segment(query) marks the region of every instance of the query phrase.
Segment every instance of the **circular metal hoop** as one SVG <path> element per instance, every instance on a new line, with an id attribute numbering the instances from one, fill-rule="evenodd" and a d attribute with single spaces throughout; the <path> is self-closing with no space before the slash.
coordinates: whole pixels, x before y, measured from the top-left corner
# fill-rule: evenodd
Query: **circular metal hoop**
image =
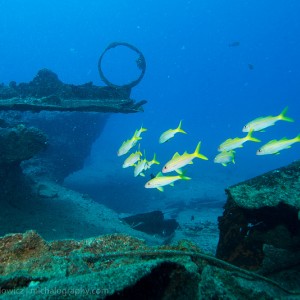
<path id="1" fill-rule="evenodd" d="M 98 64 L 98 68 L 99 74 L 104 83 L 110 86 L 116 88 L 131 88 L 137 85 L 142 79 L 145 73 L 146 69 L 146 62 L 144 56 L 140 50 L 134 46 L 128 43 L 124 42 L 113 42 L 104 50 L 99 59 Z M 136 52 L 139 56 L 136 62 L 137 63 L 137 67 L 141 70 L 141 73 L 137 79 L 130 82 L 130 83 L 122 85 L 118 85 L 114 84 L 107 79 L 104 74 L 102 70 L 102 60 L 106 52 L 107 52 L 111 49 L 119 46 L 124 46 Z"/>

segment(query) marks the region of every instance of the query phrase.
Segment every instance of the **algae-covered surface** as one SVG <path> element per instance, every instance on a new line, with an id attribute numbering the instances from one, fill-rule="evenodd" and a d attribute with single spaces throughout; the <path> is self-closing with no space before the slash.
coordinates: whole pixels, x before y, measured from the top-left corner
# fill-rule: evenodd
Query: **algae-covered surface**
<path id="1" fill-rule="evenodd" d="M 16 82 L 11 82 L 8 86 L 0 83 L 0 110 L 34 111 L 37 112 L 45 110 L 48 111 L 69 111 L 92 112 L 130 113 L 143 111 L 142 105 L 148 102 L 144 100 L 137 102 L 130 98 L 130 89 L 117 89 L 109 87 L 102 87 L 96 86 L 91 82 L 81 85 L 66 84 L 59 80 L 57 75 L 51 71 L 46 69 L 41 69 L 31 82 L 16 84 Z"/>
<path id="2" fill-rule="evenodd" d="M 238 184 L 231 186 L 228 190 L 229 195 L 233 198 L 234 201 L 239 207 L 251 209 L 255 209 L 267 206 L 268 207 L 272 207 L 276 206 L 280 203 L 286 204 L 296 208 L 296 209 L 300 209 L 300 161 L 296 161 L 289 165 L 272 171 Z"/>
<path id="3" fill-rule="evenodd" d="M 141 240 L 125 235 L 116 234 L 97 237 L 79 241 L 73 240 L 66 240 L 46 242 L 35 231 L 29 231 L 23 234 L 11 234 L 0 238 L 1 263 L 0 272 L 0 298 L 7 299 L 130 299 L 148 299 L 271 299 L 288 296 L 288 299 L 298 299 L 299 293 L 260 275 L 238 268 L 204 253 L 192 243 L 187 241 L 182 241 L 173 246 L 161 246 L 149 247 Z"/>

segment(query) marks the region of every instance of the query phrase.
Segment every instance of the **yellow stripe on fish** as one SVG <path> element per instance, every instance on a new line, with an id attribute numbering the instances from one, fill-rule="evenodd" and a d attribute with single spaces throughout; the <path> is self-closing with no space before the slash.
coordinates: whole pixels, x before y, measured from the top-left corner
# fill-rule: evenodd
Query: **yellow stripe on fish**
<path id="1" fill-rule="evenodd" d="M 134 166 L 136 162 L 138 162 L 139 161 L 141 156 L 142 156 L 142 152 L 141 154 L 140 150 L 137 150 L 137 151 L 129 155 L 131 156 L 127 157 L 125 161 L 124 162 L 122 167 L 125 168 L 132 166 Z"/>
<path id="2" fill-rule="evenodd" d="M 260 140 L 252 136 L 253 129 L 251 130 L 250 130 L 246 137 L 242 138 L 239 138 L 237 137 L 233 139 L 232 138 L 228 139 L 224 142 L 218 147 L 218 151 L 220 152 L 233 150 L 234 149 L 243 147 L 243 144 L 247 141 L 260 142 Z"/>
<path id="3" fill-rule="evenodd" d="M 182 124 L 182 122 L 181 120 L 177 128 L 175 129 L 170 129 L 161 134 L 161 135 L 159 139 L 159 143 L 164 143 L 168 141 L 172 138 L 173 138 L 176 133 L 181 133 L 186 134 L 186 132 L 181 128 Z"/>
<path id="4" fill-rule="evenodd" d="M 227 166 L 228 163 L 235 163 L 235 151 L 233 150 L 229 150 L 231 151 L 224 151 L 218 154 L 214 159 L 214 163 L 219 163 L 223 165 L 223 166 Z"/>
<path id="5" fill-rule="evenodd" d="M 190 154 L 186 152 L 180 156 L 178 152 L 176 152 L 170 161 L 166 163 L 162 170 L 162 173 L 167 173 L 173 171 L 181 172 L 181 168 L 187 165 L 188 164 L 193 164 L 192 160 L 195 158 L 199 158 L 204 160 L 208 160 L 208 158 L 199 152 L 200 150 L 201 142 L 199 142 L 194 152 Z"/>
<path id="6" fill-rule="evenodd" d="M 140 176 L 139 175 L 144 177 L 145 176 L 143 172 L 145 169 L 146 171 L 147 164 L 147 160 L 145 159 L 143 159 L 139 161 L 136 165 L 134 169 L 134 177 Z"/>
<path id="7" fill-rule="evenodd" d="M 257 150 L 256 154 L 259 155 L 279 154 L 281 150 L 291 148 L 291 145 L 295 143 L 300 142 L 300 133 L 299 135 L 292 139 L 283 138 L 279 140 L 272 140 L 268 142 L 268 143 L 264 145 L 258 150 Z"/>
<path id="8" fill-rule="evenodd" d="M 183 174 L 182 174 L 175 176 L 163 176 L 163 175 L 160 171 L 156 176 L 156 177 L 150 180 L 145 184 L 145 188 L 155 188 L 162 192 L 164 191 L 164 186 L 169 185 L 173 186 L 175 181 L 180 180 L 189 180 L 192 178 L 188 177 L 187 177 Z"/>
<path id="9" fill-rule="evenodd" d="M 129 139 L 123 142 L 117 153 L 118 156 L 121 156 L 126 154 L 136 145 L 137 141 L 141 140 L 142 139 L 140 136 L 143 132 L 147 131 L 147 129 L 142 127 L 140 129 L 135 131 L 134 134 L 131 139 Z"/>
<path id="10" fill-rule="evenodd" d="M 286 115 L 288 108 L 287 106 L 278 116 L 272 116 L 260 117 L 253 120 L 248 123 L 244 126 L 242 131 L 245 132 L 249 132 L 250 130 L 257 131 L 264 131 L 262 130 L 266 128 L 275 125 L 276 122 L 280 120 L 289 122 L 293 122 L 295 121 L 291 118 L 286 116 Z"/>

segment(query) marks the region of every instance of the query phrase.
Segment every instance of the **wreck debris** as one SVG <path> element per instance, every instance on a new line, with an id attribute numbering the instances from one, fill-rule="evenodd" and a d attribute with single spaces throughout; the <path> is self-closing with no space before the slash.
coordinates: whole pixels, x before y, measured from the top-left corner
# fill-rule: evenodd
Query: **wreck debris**
<path id="1" fill-rule="evenodd" d="M 163 236 L 169 236 L 173 234 L 180 224 L 174 219 L 164 219 L 164 214 L 160 211 L 153 211 L 146 213 L 138 214 L 131 216 L 123 218 L 121 219 L 124 221 L 136 230 L 142 231 L 151 234 L 157 234 Z"/>
<path id="2" fill-rule="evenodd" d="M 11 127 L 6 123 L 0 119 L 0 183 L 1 181 L 0 190 L 0 200 L 4 200 L 7 199 L 11 201 L 18 197 L 22 197 L 26 198 L 29 188 L 26 177 L 24 176 L 20 165 L 22 161 L 30 159 L 38 153 L 46 148 L 47 144 L 47 139 L 46 135 L 42 133 L 42 131 L 32 127 L 28 128 L 21 124 Z"/>
<path id="3" fill-rule="evenodd" d="M 131 113 L 143 111 L 142 105 L 146 104 L 146 100 L 136 102 L 130 98 L 130 88 L 126 87 L 120 88 L 95 86 L 91 82 L 81 85 L 66 84 L 59 80 L 56 74 L 47 69 L 43 69 L 38 72 L 36 76 L 31 82 L 16 84 L 16 82 L 12 82 L 8 85 L 0 84 L 0 110 L 36 111 L 37 112 L 44 110 L 51 111 L 68 111 L 91 112 L 104 112 L 127 113 Z"/>
<path id="4" fill-rule="evenodd" d="M 300 263 L 300 222 L 299 218 L 300 202 L 300 161 L 296 161 L 288 166 L 270 172 L 230 187 L 227 189 L 228 198 L 223 216 L 219 218 L 219 222 L 220 236 L 217 251 L 217 257 L 244 268 L 256 270 L 262 267 L 264 260 L 269 255 L 266 251 L 268 245 L 275 249 L 273 252 L 277 253 L 277 261 L 279 265 L 280 259 L 278 255 L 282 248 L 291 257 L 298 256 L 297 260 L 293 259 L 292 265 L 296 265 Z"/>
<path id="5" fill-rule="evenodd" d="M 0 292 L 7 297 L 17 291 L 22 294 L 22 299 L 44 299 L 50 296 L 70 298 L 74 299 L 74 292 L 78 298 L 93 299 L 125 299 L 142 299 L 146 289 L 148 298 L 155 299 L 218 299 L 225 295 L 229 299 L 270 299 L 290 295 L 300 295 L 297 291 L 289 290 L 271 279 L 267 278 L 255 273 L 242 269 L 203 253 L 198 247 L 187 241 L 180 241 L 176 246 L 167 246 L 149 247 L 142 241 L 129 236 L 116 234 L 86 239 L 81 241 L 71 240 L 65 240 L 46 242 L 35 231 L 29 231 L 22 234 L 11 234 L 0 238 Z M 59 295 L 63 290 L 65 295 Z M 255 288 L 250 287 L 255 284 Z"/>
<path id="6" fill-rule="evenodd" d="M 104 83 L 105 82 L 108 86 L 115 88 L 123 88 L 130 89 L 135 86 L 138 85 L 144 76 L 146 69 L 146 61 L 144 56 L 140 50 L 134 46 L 128 43 L 124 42 L 114 42 L 109 45 L 106 48 L 101 55 L 98 62 L 98 68 L 99 74 Z M 121 86 L 113 83 L 108 80 L 104 73 L 102 69 L 102 62 L 103 58 L 108 51 L 114 48 L 118 47 L 119 46 L 124 46 L 137 53 L 139 56 L 136 61 L 137 68 L 141 70 L 141 72 L 138 78 L 129 83 L 125 84 Z"/>

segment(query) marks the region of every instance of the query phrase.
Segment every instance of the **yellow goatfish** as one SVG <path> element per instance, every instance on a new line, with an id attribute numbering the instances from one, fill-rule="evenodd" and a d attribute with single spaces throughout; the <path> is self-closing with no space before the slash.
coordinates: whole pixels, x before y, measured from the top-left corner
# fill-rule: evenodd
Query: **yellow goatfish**
<path id="1" fill-rule="evenodd" d="M 228 163 L 235 163 L 235 151 L 233 150 L 229 150 L 231 151 L 224 151 L 218 154 L 214 159 L 214 163 L 219 163 L 223 165 L 223 166 L 227 166 Z"/>
<path id="2" fill-rule="evenodd" d="M 123 142 L 117 153 L 118 156 L 121 156 L 126 154 L 127 153 L 136 145 L 137 141 L 142 139 L 142 138 L 136 135 L 138 131 L 136 130 L 132 138 Z"/>
<path id="3" fill-rule="evenodd" d="M 252 121 L 248 123 L 244 126 L 242 131 L 245 132 L 249 132 L 250 130 L 257 131 L 264 131 L 262 130 L 266 128 L 275 125 L 275 121 L 276 122 L 280 120 L 289 122 L 293 122 L 295 121 L 291 118 L 286 116 L 286 115 L 288 108 L 287 106 L 278 116 L 271 116 L 261 117 L 257 118 Z"/>
<path id="4" fill-rule="evenodd" d="M 134 171 L 134 177 L 137 177 L 139 175 L 144 177 L 145 176 L 143 172 L 145 169 L 146 171 L 147 165 L 147 160 L 145 159 L 143 159 L 139 161 L 136 165 Z"/>
<path id="5" fill-rule="evenodd" d="M 243 147 L 243 143 L 244 143 L 247 141 L 260 142 L 260 140 L 253 137 L 252 136 L 253 128 L 247 135 L 247 136 L 243 138 L 239 138 L 237 137 L 233 139 L 232 138 L 228 139 L 224 142 L 218 147 L 218 151 L 220 152 L 233 150 L 234 149 Z"/>
<path id="6" fill-rule="evenodd" d="M 188 154 L 190 153 L 184 152 L 181 156 L 177 151 L 174 155 L 170 161 L 166 163 L 162 170 L 162 173 L 167 173 L 173 171 L 175 171 L 180 174 L 182 173 L 181 168 L 187 165 L 188 164 L 193 164 L 192 160 L 195 158 L 199 158 L 204 160 L 208 160 L 209 159 L 205 156 L 199 153 L 201 144 L 201 142 L 199 142 L 194 152 L 195 153 Z"/>
<path id="7" fill-rule="evenodd" d="M 137 151 L 131 154 L 130 155 L 124 162 L 122 167 L 125 168 L 132 166 L 134 166 L 136 162 L 138 162 L 139 161 L 141 156 L 142 156 L 142 152 L 141 154 L 140 150 L 137 150 Z"/>
<path id="8" fill-rule="evenodd" d="M 175 181 L 180 180 L 189 180 L 192 178 L 186 176 L 182 174 L 180 174 L 176 176 L 163 176 L 163 175 L 160 171 L 156 176 L 156 177 L 150 180 L 145 184 L 145 188 L 155 188 L 162 192 L 164 191 L 164 186 L 169 185 L 173 186 Z"/>
<path id="9" fill-rule="evenodd" d="M 292 139 L 283 138 L 279 140 L 272 140 L 270 141 L 266 144 L 261 147 L 256 153 L 258 155 L 278 154 L 280 153 L 279 151 L 286 149 L 291 148 L 291 145 L 295 143 L 300 142 L 300 133 L 298 136 Z"/>
<path id="10" fill-rule="evenodd" d="M 159 139 L 159 143 L 164 143 L 168 141 L 172 138 L 173 138 L 176 133 L 182 133 L 186 134 L 186 132 L 185 131 L 181 129 L 182 122 L 181 120 L 177 128 L 175 129 L 170 129 L 161 134 L 161 135 Z"/>
<path id="11" fill-rule="evenodd" d="M 142 127 L 140 129 L 135 131 L 133 137 L 130 139 L 123 142 L 117 153 L 118 156 L 121 156 L 127 153 L 136 145 L 137 141 L 143 139 L 139 136 L 144 132 L 148 130 L 147 129 Z"/>
<path id="12" fill-rule="evenodd" d="M 146 131 L 148 130 L 145 128 L 144 129 L 142 125 L 141 127 L 138 131 L 137 129 L 136 136 L 139 137 L 140 137 L 141 133 L 145 132 Z"/>

